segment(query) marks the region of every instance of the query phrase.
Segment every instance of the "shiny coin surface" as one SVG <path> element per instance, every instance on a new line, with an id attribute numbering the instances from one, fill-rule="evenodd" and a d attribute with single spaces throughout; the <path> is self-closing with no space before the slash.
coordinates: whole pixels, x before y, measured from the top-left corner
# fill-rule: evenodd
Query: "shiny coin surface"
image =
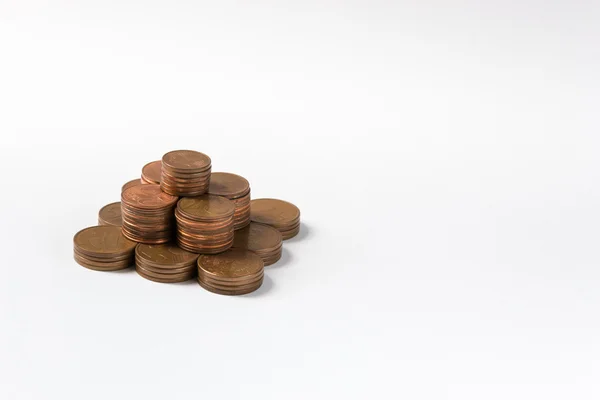
<path id="1" fill-rule="evenodd" d="M 278 228 L 287 226 L 299 220 L 300 216 L 300 210 L 294 205 L 286 201 L 275 199 L 256 199 L 251 201 L 251 220 L 257 222 L 270 225 Z"/>
<path id="2" fill-rule="evenodd" d="M 96 226 L 83 229 L 74 236 L 74 245 L 80 253 L 87 254 L 98 257 L 105 256 L 116 256 L 125 254 L 134 251 L 136 243 L 128 239 L 122 235 L 120 227 L 112 226 Z"/>
<path id="3" fill-rule="evenodd" d="M 179 201 L 177 206 L 183 215 L 189 218 L 201 220 L 211 220 L 225 218 L 234 214 L 235 206 L 233 202 L 223 197 L 211 195 L 203 195 L 198 197 L 185 197 L 180 200 Z"/>
<path id="4" fill-rule="evenodd" d="M 174 244 L 155 245 L 139 244 L 136 250 L 137 257 L 147 263 L 157 268 L 166 269 L 175 269 L 191 265 L 195 268 L 198 255 L 182 249 Z"/>
<path id="5" fill-rule="evenodd" d="M 163 192 L 158 185 L 141 185 L 139 186 L 134 186 L 127 189 L 122 193 L 122 202 L 130 206 L 143 209 L 157 209 L 170 207 L 176 204 L 178 198 Z"/>
<path id="6" fill-rule="evenodd" d="M 205 170 L 211 166 L 211 159 L 205 154 L 196 151 L 188 150 L 175 150 L 177 151 L 172 151 L 165 154 L 162 159 L 162 164 L 168 169 L 178 171 L 190 171 L 192 172 Z"/>
<path id="7" fill-rule="evenodd" d="M 159 161 L 154 161 L 147 164 L 142 168 L 142 182 L 150 184 L 160 184 L 161 176 L 162 164 L 161 160 L 157 160 Z"/>
<path id="8" fill-rule="evenodd" d="M 129 181 L 123 185 L 121 190 L 122 192 L 131 187 L 141 185 L 143 184 L 141 180 L 142 179 L 136 179 Z"/>
<path id="9" fill-rule="evenodd" d="M 254 275 L 259 273 L 263 270 L 264 264 L 261 258 L 253 252 L 241 249 L 232 249 L 217 255 L 201 255 L 198 259 L 198 265 L 199 273 L 205 274 L 210 277 L 217 279 L 224 280 L 236 279 Z"/>
<path id="10" fill-rule="evenodd" d="M 235 199 L 244 196 L 249 192 L 250 188 L 249 182 L 244 178 L 238 175 L 224 172 L 212 172 L 210 179 L 208 194 L 216 195 L 225 197 L 229 199 Z"/>

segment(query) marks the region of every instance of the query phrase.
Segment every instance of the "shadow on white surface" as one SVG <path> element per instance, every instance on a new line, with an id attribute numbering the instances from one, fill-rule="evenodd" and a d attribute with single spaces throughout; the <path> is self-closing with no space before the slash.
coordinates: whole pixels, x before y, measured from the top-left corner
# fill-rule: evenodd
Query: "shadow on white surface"
<path id="1" fill-rule="evenodd" d="M 263 282 L 260 288 L 253 292 L 246 295 L 243 296 L 245 297 L 258 297 L 270 291 L 271 291 L 274 286 L 272 279 L 270 278 L 265 274 L 264 277 Z"/>
<path id="2" fill-rule="evenodd" d="M 282 255 L 280 259 L 275 263 L 271 265 L 265 267 L 265 271 L 267 271 L 280 268 L 289 266 L 289 265 L 293 259 L 293 257 L 289 249 L 285 248 L 285 244 L 282 250 Z"/>

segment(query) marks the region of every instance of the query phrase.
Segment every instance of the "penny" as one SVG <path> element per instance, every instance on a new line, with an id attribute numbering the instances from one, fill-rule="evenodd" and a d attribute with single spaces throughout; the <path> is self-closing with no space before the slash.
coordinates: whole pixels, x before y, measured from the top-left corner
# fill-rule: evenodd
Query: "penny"
<path id="1" fill-rule="evenodd" d="M 209 279 L 197 278 L 203 283 L 217 289 L 224 290 L 242 290 L 250 288 L 256 287 L 261 284 L 264 278 L 263 274 L 256 279 L 247 283 L 239 284 L 235 285 L 227 284 L 223 284 L 216 282 L 208 280 Z"/>
<path id="2" fill-rule="evenodd" d="M 121 206 L 121 202 L 115 202 L 107 205 L 100 209 L 98 217 L 98 221 L 99 225 L 104 225 L 121 226 L 122 222 Z"/>
<path id="3" fill-rule="evenodd" d="M 249 251 L 241 249 L 232 249 L 228 251 L 217 255 L 201 255 L 198 259 L 198 268 L 205 274 L 216 279 L 228 280 L 252 275 L 258 273 L 263 270 L 264 263 L 258 255 Z"/>
<path id="4" fill-rule="evenodd" d="M 284 227 L 298 220 L 300 216 L 300 211 L 296 206 L 286 201 L 274 199 L 256 199 L 251 202 L 251 221 L 267 224 L 276 227 Z"/>
<path id="5" fill-rule="evenodd" d="M 101 268 L 107 270 L 112 270 L 125 268 L 133 265 L 133 261 L 128 259 L 128 260 L 119 261 L 111 262 L 105 262 L 93 261 L 74 252 L 74 259 L 80 263 L 86 264 L 84 266 L 92 267 L 100 269 Z"/>
<path id="6" fill-rule="evenodd" d="M 145 268 L 137 263 L 136 265 L 136 269 L 139 273 L 143 273 L 143 275 L 159 279 L 169 280 L 176 281 L 183 281 L 188 280 L 195 276 L 196 270 L 192 269 L 183 273 L 171 274 L 158 273 Z"/>
<path id="7" fill-rule="evenodd" d="M 129 188 L 122 193 L 122 202 L 133 207 L 143 209 L 154 209 L 167 208 L 175 205 L 178 199 L 176 197 L 163 192 L 158 185 L 142 185 L 138 186 L 134 186 Z"/>
<path id="8" fill-rule="evenodd" d="M 174 269 L 179 267 L 191 265 L 195 267 L 196 261 L 199 255 L 187 251 L 180 248 L 174 244 L 156 245 L 140 244 L 136 249 L 136 255 L 150 264 L 154 266 L 166 269 Z"/>
<path id="9" fill-rule="evenodd" d="M 204 283 L 200 280 L 198 280 L 199 285 L 205 289 L 209 291 L 217 294 L 226 295 L 241 295 L 248 294 L 258 289 L 262 284 L 262 280 L 254 287 L 248 289 L 240 290 L 222 290 L 214 287 L 208 284 Z"/>
<path id="10" fill-rule="evenodd" d="M 137 268 L 136 267 L 136 272 L 142 277 L 148 280 L 153 281 L 159 283 L 178 283 L 186 281 L 191 279 L 195 276 L 192 274 L 188 275 L 190 276 L 179 277 L 174 279 L 172 278 L 168 278 L 152 276 L 147 274 L 143 271 Z"/>
<path id="11" fill-rule="evenodd" d="M 266 266 L 270 265 L 277 261 L 281 256 L 282 246 L 282 234 L 276 229 L 267 225 L 251 222 L 248 226 L 235 232 L 233 248 L 247 249 L 256 253 L 262 258 Z"/>
<path id="12" fill-rule="evenodd" d="M 136 243 L 127 239 L 121 232 L 121 228 L 113 226 L 97 226 L 84 229 L 78 232 L 74 237 L 74 246 L 82 253 L 98 257 L 106 256 L 109 257 L 122 255 L 131 252 L 135 249 Z"/>
<path id="13" fill-rule="evenodd" d="M 185 197 L 179 200 L 177 207 L 186 217 L 199 220 L 211 220 L 224 218 L 233 215 L 235 207 L 232 201 L 222 197 L 210 195 L 204 195 L 199 197 L 189 198 Z"/>
<path id="14" fill-rule="evenodd" d="M 158 160 L 159 161 L 154 161 L 147 164 L 142 168 L 142 174 L 141 178 L 144 183 L 151 184 L 160 184 L 161 177 L 162 161 Z"/>
<path id="15" fill-rule="evenodd" d="M 164 166 L 171 170 L 182 171 L 192 171 L 203 170 L 211 166 L 211 158 L 200 152 L 189 150 L 175 150 L 167 153 L 163 155 L 162 162 Z"/>
<path id="16" fill-rule="evenodd" d="M 229 199 L 233 199 L 244 196 L 249 192 L 250 188 L 249 182 L 244 178 L 236 174 L 221 172 L 212 172 L 210 179 L 210 183 L 208 193 L 214 195 L 223 196 Z"/>
<path id="17" fill-rule="evenodd" d="M 121 190 L 122 192 L 131 187 L 141 185 L 143 184 L 140 179 L 135 179 L 127 182 L 123 185 Z"/>

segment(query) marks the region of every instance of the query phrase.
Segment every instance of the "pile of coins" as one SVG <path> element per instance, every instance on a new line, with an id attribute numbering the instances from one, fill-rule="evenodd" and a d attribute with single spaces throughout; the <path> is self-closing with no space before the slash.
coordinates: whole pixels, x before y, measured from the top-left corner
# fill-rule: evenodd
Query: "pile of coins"
<path id="1" fill-rule="evenodd" d="M 123 236 L 119 227 L 111 226 L 96 226 L 84 229 L 78 232 L 74 238 L 74 259 L 81 265 L 92 270 L 107 271 L 114 271 L 123 269 L 133 265 L 136 243 L 127 239 Z"/>
<path id="2" fill-rule="evenodd" d="M 272 265 L 280 259 L 282 254 L 282 234 L 276 229 L 267 225 L 251 222 L 248 226 L 235 232 L 233 247 L 252 251 L 262 258 L 265 266 Z"/>
<path id="3" fill-rule="evenodd" d="M 176 196 L 196 196 L 201 195 L 207 192 L 209 186 L 211 173 L 211 159 L 206 155 L 199 152 L 187 150 L 171 151 L 165 154 L 162 159 L 162 164 L 160 184 L 161 189 L 166 193 Z"/>
<path id="4" fill-rule="evenodd" d="M 294 205 L 286 201 L 275 199 L 256 199 L 251 202 L 251 221 L 269 225 L 277 229 L 281 232 L 283 240 L 289 239 L 297 235 L 300 229 L 300 210 Z"/>
<path id="5" fill-rule="evenodd" d="M 223 197 L 210 195 L 204 195 L 197 197 L 185 197 L 178 201 L 175 213 L 177 225 L 177 243 L 183 249 L 193 252 L 205 254 L 214 254 L 224 252 L 232 246 L 234 234 L 233 223 L 233 218 L 235 206 L 233 202 Z"/>
<path id="6" fill-rule="evenodd" d="M 186 281 L 193 278 L 196 274 L 196 262 L 199 255 L 184 250 L 173 244 L 152 245 L 146 244 L 139 244 L 135 251 L 136 270 L 140 276 L 153 281 L 164 283 L 173 283 Z"/>
<path id="7" fill-rule="evenodd" d="M 246 294 L 254 291 L 262 285 L 264 274 L 263 270 L 264 264 L 262 260 L 259 256 L 252 252 L 240 249 L 233 249 L 225 253 L 214 255 L 200 255 L 197 262 L 198 268 L 198 283 L 204 288 L 215 293 L 229 295 L 237 295 Z"/>
<path id="8" fill-rule="evenodd" d="M 125 183 L 121 189 L 121 201 L 109 204 L 101 208 L 98 214 L 98 226 L 87 228 L 77 233 L 73 239 L 75 261 L 86 268 L 103 271 L 119 270 L 135 265 L 136 272 L 143 278 L 160 283 L 178 283 L 197 277 L 200 286 L 212 292 L 227 295 L 247 294 L 259 288 L 264 280 L 264 267 L 276 263 L 282 257 L 283 241 L 297 235 L 300 229 L 300 210 L 292 204 L 278 199 L 250 199 L 250 183 L 241 176 L 223 172 L 212 173 L 212 160 L 203 153 L 187 150 L 167 152 L 161 160 L 150 162 L 143 166 L 140 178 Z"/>
<path id="9" fill-rule="evenodd" d="M 133 241 L 151 244 L 157 244 L 169 242 L 173 238 L 174 225 L 173 211 L 178 199 L 178 198 L 163 192 L 158 185 L 140 185 L 131 187 L 122 192 L 121 197 L 122 227 L 123 234 L 128 238 Z"/>

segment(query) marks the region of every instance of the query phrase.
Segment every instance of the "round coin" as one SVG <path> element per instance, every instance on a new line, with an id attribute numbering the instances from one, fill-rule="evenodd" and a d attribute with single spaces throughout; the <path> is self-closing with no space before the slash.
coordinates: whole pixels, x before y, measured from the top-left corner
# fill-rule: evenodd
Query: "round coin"
<path id="1" fill-rule="evenodd" d="M 211 159 L 206 155 L 197 151 L 187 150 L 177 150 L 166 153 L 163 157 L 162 160 L 163 165 L 172 170 L 179 171 L 201 171 L 211 166 Z"/>
<path id="2" fill-rule="evenodd" d="M 252 221 L 270 225 L 277 228 L 285 227 L 298 221 L 300 217 L 300 210 L 294 205 L 286 201 L 275 199 L 256 199 L 251 201 L 251 219 Z"/>
<path id="3" fill-rule="evenodd" d="M 135 249 L 136 243 L 123 236 L 120 227 L 112 226 L 96 226 L 84 229 L 78 232 L 74 237 L 74 246 L 82 253 L 94 256 L 116 256 L 131 252 Z"/>
<path id="4" fill-rule="evenodd" d="M 198 259 L 198 265 L 199 271 L 202 270 L 202 273 L 214 278 L 224 280 L 240 278 L 256 274 L 263 270 L 264 264 L 262 259 L 254 253 L 243 249 L 232 249 L 217 255 L 201 255 Z"/>
<path id="5" fill-rule="evenodd" d="M 119 202 L 115 202 L 107 205 L 100 209 L 98 218 L 100 225 L 104 225 L 121 226 L 122 222 L 121 203 Z"/>

